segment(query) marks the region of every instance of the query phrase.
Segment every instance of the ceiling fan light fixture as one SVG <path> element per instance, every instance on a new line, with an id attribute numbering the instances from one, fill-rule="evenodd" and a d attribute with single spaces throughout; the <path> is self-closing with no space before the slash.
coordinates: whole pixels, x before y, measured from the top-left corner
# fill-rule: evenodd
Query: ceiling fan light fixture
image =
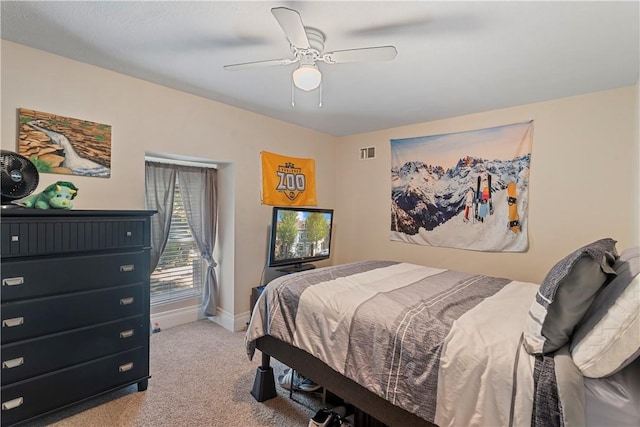
<path id="1" fill-rule="evenodd" d="M 302 90 L 306 91 L 310 91 L 318 88 L 320 84 L 322 79 L 322 75 L 316 65 L 306 64 L 301 64 L 293 73 L 293 81 L 296 87 Z"/>

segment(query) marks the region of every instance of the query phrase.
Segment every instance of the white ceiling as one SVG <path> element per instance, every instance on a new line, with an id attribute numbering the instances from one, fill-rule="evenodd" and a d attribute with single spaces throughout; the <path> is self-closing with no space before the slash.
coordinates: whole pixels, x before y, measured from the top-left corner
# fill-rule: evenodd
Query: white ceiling
<path id="1" fill-rule="evenodd" d="M 232 1 L 162 2 L 80 1 L 59 2 L 1 1 L 1 34 L 2 38 L 313 129 L 337 136 L 354 134 L 631 85 L 639 80 L 639 2 L 539 2 L 323 1 Z M 318 28 L 326 34 L 325 51 L 394 44 L 399 52 L 394 61 L 339 64 L 318 64 L 323 74 L 322 107 L 318 107 L 318 91 L 306 92 L 296 91 L 296 107 L 291 107 L 291 74 L 296 65 L 279 66 L 227 72 L 222 65 L 262 60 L 293 57 L 286 37 L 269 9 L 282 5 L 299 11 L 305 26 Z"/>

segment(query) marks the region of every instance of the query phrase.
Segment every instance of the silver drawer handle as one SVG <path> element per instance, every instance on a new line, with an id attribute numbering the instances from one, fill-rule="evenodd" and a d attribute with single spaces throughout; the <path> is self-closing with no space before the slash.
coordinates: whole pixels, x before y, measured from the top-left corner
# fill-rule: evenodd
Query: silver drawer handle
<path id="1" fill-rule="evenodd" d="M 120 338 L 128 338 L 134 335 L 134 330 L 130 329 L 131 330 L 128 330 L 120 332 Z"/>
<path id="2" fill-rule="evenodd" d="M 18 242 L 19 240 L 19 235 L 12 235 L 11 237 L 11 241 L 14 242 Z"/>
<path id="3" fill-rule="evenodd" d="M 131 237 L 132 236 L 132 232 L 131 231 L 127 231 L 126 234 L 127 237 Z"/>
<path id="4" fill-rule="evenodd" d="M 4 361 L 2 364 L 2 368 L 5 369 L 9 369 L 14 368 L 20 366 L 24 364 L 24 359 L 23 357 L 19 357 L 13 359 Z"/>
<path id="5" fill-rule="evenodd" d="M 119 372 L 124 372 L 128 371 L 132 369 L 134 365 L 133 362 L 132 362 L 119 366 Z"/>
<path id="6" fill-rule="evenodd" d="M 128 264 L 130 265 L 121 265 L 120 268 L 120 272 L 129 272 L 134 271 L 135 267 L 133 264 Z"/>
<path id="7" fill-rule="evenodd" d="M 24 318 L 22 317 L 18 317 L 14 318 L 8 319 L 3 320 L 2 325 L 4 327 L 13 327 L 22 325 L 24 322 Z"/>
<path id="8" fill-rule="evenodd" d="M 22 405 L 23 403 L 23 397 L 19 397 L 2 403 L 2 410 L 8 410 L 13 409 Z"/>
<path id="9" fill-rule="evenodd" d="M 120 299 L 120 305 L 129 305 L 133 303 L 134 301 L 134 297 L 126 297 L 128 298 L 124 298 Z"/>
<path id="10" fill-rule="evenodd" d="M 11 278 L 6 278 L 2 280 L 2 285 L 5 286 L 14 286 L 24 284 L 24 278 L 22 277 L 13 277 Z"/>

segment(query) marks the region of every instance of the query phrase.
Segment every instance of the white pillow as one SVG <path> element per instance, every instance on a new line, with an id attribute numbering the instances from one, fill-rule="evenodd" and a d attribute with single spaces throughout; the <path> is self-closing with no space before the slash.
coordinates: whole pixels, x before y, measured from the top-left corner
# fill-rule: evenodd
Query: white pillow
<path id="1" fill-rule="evenodd" d="M 594 378 L 601 378 L 615 373 L 637 358 L 640 354 L 640 295 L 639 254 L 638 247 L 624 252 L 620 257 L 620 262 L 614 266 L 619 274 L 611 283 L 607 284 L 601 293 L 597 297 L 592 306 L 576 329 L 571 344 L 571 352 L 573 360 L 584 376 Z"/>

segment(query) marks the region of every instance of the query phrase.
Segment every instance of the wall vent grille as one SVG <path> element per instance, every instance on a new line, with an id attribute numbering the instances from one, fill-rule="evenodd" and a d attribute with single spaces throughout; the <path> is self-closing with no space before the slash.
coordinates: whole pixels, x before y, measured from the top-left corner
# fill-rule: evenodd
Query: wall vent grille
<path id="1" fill-rule="evenodd" d="M 374 159 L 375 157 L 375 147 L 367 147 L 363 148 L 360 148 L 360 160 Z"/>

